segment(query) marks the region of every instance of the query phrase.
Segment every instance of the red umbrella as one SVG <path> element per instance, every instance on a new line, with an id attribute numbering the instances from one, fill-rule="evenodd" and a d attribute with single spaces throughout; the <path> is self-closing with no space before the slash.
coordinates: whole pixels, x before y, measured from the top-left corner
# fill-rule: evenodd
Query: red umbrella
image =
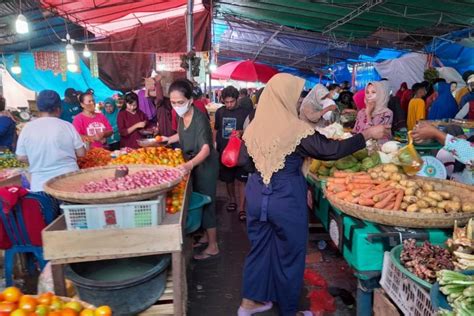
<path id="1" fill-rule="evenodd" d="M 220 79 L 227 80 L 231 79 L 235 80 L 251 82 L 255 82 L 257 81 L 265 83 L 269 81 L 271 77 L 278 73 L 278 70 L 269 66 L 262 64 L 256 63 L 247 59 L 246 61 L 236 61 L 227 63 L 217 68 L 212 74 L 212 79 Z"/>

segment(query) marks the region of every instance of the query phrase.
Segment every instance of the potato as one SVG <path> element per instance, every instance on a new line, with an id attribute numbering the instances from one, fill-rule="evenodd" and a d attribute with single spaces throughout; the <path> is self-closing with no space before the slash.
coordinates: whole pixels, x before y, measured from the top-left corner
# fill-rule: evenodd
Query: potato
<path id="1" fill-rule="evenodd" d="M 439 193 L 431 191 L 432 192 L 428 192 L 427 196 L 439 202 L 443 201 L 443 198 Z"/>
<path id="2" fill-rule="evenodd" d="M 438 201 L 432 198 L 426 196 L 421 199 L 425 201 L 432 207 L 437 207 Z"/>
<path id="3" fill-rule="evenodd" d="M 402 185 L 408 187 L 407 182 L 409 181 L 407 180 L 401 180 L 400 183 Z"/>
<path id="4" fill-rule="evenodd" d="M 399 184 L 395 182 L 391 182 L 389 185 L 389 186 L 394 187 Z"/>
<path id="5" fill-rule="evenodd" d="M 451 199 L 452 201 L 457 202 L 461 202 L 461 199 L 457 196 L 453 195 Z"/>
<path id="6" fill-rule="evenodd" d="M 418 184 L 414 181 L 408 180 L 406 186 L 409 187 L 413 187 L 417 188 L 419 187 Z"/>
<path id="7" fill-rule="evenodd" d="M 461 211 L 461 204 L 460 202 L 450 201 L 446 204 L 446 208 L 445 208 L 448 213 L 458 212 Z"/>
<path id="8" fill-rule="evenodd" d="M 384 166 L 380 165 L 378 166 L 377 166 L 371 169 L 370 171 L 373 172 L 378 173 L 383 172 L 383 167 Z"/>
<path id="9" fill-rule="evenodd" d="M 430 204 L 424 200 L 418 200 L 416 204 L 420 209 L 427 208 L 431 205 Z"/>
<path id="10" fill-rule="evenodd" d="M 409 204 L 413 204 L 417 202 L 418 200 L 418 198 L 414 196 L 404 196 L 403 199 L 403 201 Z"/>
<path id="11" fill-rule="evenodd" d="M 397 171 L 399 171 L 397 166 L 393 164 L 385 164 L 382 169 L 384 172 L 397 173 L 399 172 Z"/>
<path id="12" fill-rule="evenodd" d="M 434 213 L 434 209 L 430 208 L 423 208 L 419 210 L 421 214 L 422 213 Z"/>
<path id="13" fill-rule="evenodd" d="M 419 190 L 416 190 L 415 195 L 417 197 L 420 199 L 424 197 L 424 193 L 421 189 L 417 189 Z"/>
<path id="14" fill-rule="evenodd" d="M 446 211 L 442 208 L 435 208 L 435 213 L 440 214 L 444 214 L 445 212 Z"/>
<path id="15" fill-rule="evenodd" d="M 464 202 L 462 207 L 462 211 L 465 212 L 471 213 L 474 212 L 474 203 L 472 202 Z"/>
<path id="16" fill-rule="evenodd" d="M 442 191 L 437 191 L 438 194 L 441 195 L 442 198 L 446 200 L 450 200 L 452 198 L 452 194 L 450 192 Z"/>
<path id="17" fill-rule="evenodd" d="M 370 176 L 372 179 L 377 179 L 378 177 L 378 173 L 374 172 L 372 172 L 371 171 Z"/>
<path id="18" fill-rule="evenodd" d="M 441 201 L 443 202 L 439 202 L 437 206 L 437 207 L 445 210 L 447 206 L 447 203 L 449 203 L 449 201 Z"/>
<path id="19" fill-rule="evenodd" d="M 405 189 L 405 192 L 404 192 L 406 196 L 415 196 L 416 190 L 416 188 L 412 188 L 414 187 Z"/>
<path id="20" fill-rule="evenodd" d="M 407 178 L 408 177 L 404 174 L 400 174 L 401 178 L 401 180 L 406 180 Z"/>
<path id="21" fill-rule="evenodd" d="M 381 175 L 383 179 L 384 178 L 385 180 L 389 180 L 391 177 L 391 173 L 387 172 L 383 172 Z"/>
<path id="22" fill-rule="evenodd" d="M 405 202 L 402 202 L 400 206 L 400 209 L 405 210 L 407 209 L 409 204 Z"/>
<path id="23" fill-rule="evenodd" d="M 402 180 L 402 179 L 401 175 L 397 173 L 394 173 L 392 174 L 390 179 L 394 181 L 397 181 L 398 182 Z"/>
<path id="24" fill-rule="evenodd" d="M 418 206 L 416 205 L 418 204 L 411 204 L 413 205 L 409 205 L 406 210 L 408 212 L 418 212 L 419 210 Z"/>
<path id="25" fill-rule="evenodd" d="M 427 183 L 423 183 L 422 185 L 422 189 L 426 192 L 429 192 L 434 190 L 434 186 L 431 184 Z"/>

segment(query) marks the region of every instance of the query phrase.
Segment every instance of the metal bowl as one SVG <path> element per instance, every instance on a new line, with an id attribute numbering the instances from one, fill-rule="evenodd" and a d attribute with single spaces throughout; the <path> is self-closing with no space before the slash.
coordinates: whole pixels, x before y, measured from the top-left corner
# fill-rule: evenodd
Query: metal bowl
<path id="1" fill-rule="evenodd" d="M 166 145 L 166 142 L 158 142 L 153 138 L 149 139 L 143 139 L 137 140 L 138 145 L 141 147 L 161 147 Z"/>

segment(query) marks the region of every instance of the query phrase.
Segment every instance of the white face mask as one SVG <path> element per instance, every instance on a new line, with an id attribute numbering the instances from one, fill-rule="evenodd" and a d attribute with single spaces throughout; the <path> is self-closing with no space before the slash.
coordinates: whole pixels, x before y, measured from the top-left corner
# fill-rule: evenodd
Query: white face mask
<path id="1" fill-rule="evenodd" d="M 186 103 L 188 104 L 178 107 L 174 107 L 174 109 L 176 112 L 178 116 L 183 117 L 188 111 L 190 107 L 190 102 Z"/>
<path id="2" fill-rule="evenodd" d="M 376 98 L 376 94 L 371 94 L 373 95 L 368 95 L 367 98 L 367 100 L 375 100 Z"/>

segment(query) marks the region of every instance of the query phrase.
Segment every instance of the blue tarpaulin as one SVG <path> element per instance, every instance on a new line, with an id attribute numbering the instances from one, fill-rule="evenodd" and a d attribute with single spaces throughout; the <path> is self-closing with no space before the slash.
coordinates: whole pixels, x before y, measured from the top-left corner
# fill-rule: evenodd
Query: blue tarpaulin
<path id="1" fill-rule="evenodd" d="M 48 89 L 56 91 L 62 97 L 66 89 L 71 87 L 79 91 L 85 91 L 89 88 L 93 89 L 96 97 L 96 101 L 101 101 L 118 92 L 108 88 L 99 78 L 93 78 L 88 67 L 80 60 L 80 72 L 77 73 L 67 72 L 67 80 L 63 81 L 61 74 L 54 75 L 51 70 L 44 71 L 35 69 L 34 53 L 22 53 L 18 55 L 19 57 L 19 62 L 23 72 L 19 75 L 12 74 L 10 70 L 13 65 L 15 59 L 14 55 L 5 56 L 6 65 L 8 70 L 12 76 L 17 82 L 31 90 L 38 92 L 42 90 Z"/>

